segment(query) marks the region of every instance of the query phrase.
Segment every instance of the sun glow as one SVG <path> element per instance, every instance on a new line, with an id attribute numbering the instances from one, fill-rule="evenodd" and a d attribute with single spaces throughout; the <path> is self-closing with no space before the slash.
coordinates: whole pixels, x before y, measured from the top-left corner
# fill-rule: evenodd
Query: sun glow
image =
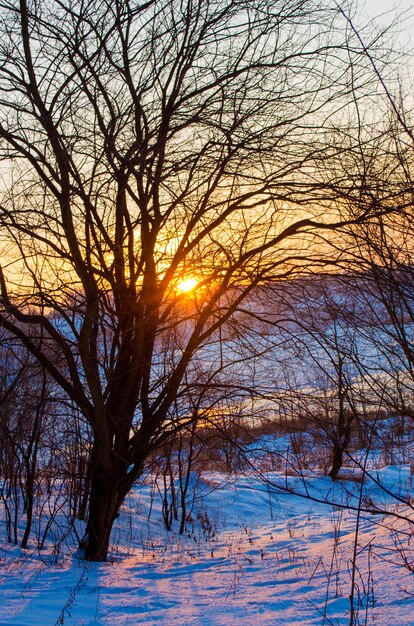
<path id="1" fill-rule="evenodd" d="M 181 292 L 189 292 L 193 290 L 198 284 L 200 282 L 193 278 L 189 278 L 184 280 L 177 285 L 177 289 Z"/>

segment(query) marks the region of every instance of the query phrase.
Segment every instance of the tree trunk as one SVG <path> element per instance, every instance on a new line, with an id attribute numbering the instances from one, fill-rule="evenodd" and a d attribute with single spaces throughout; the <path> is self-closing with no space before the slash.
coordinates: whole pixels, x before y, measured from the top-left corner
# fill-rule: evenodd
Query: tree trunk
<path id="1" fill-rule="evenodd" d="M 84 477 L 81 465 L 81 476 L 79 482 L 78 488 L 80 492 L 80 496 L 81 498 L 78 512 L 76 517 L 80 520 L 84 520 L 86 519 L 88 503 L 91 490 L 92 468 L 91 459 L 88 459 L 86 466 L 86 471 Z"/>
<path id="2" fill-rule="evenodd" d="M 334 439 L 331 459 L 332 459 L 329 475 L 335 481 L 343 463 L 343 456 L 349 445 L 351 436 L 351 424 L 354 416 L 350 416 L 345 423 L 341 422 Z"/>
<path id="3" fill-rule="evenodd" d="M 106 477 L 98 467 L 93 472 L 90 489 L 89 513 L 86 532 L 80 546 L 84 553 L 86 560 L 91 561 L 103 562 L 106 561 L 108 552 L 111 532 L 114 521 L 118 515 L 123 499 L 117 486 L 115 480 L 111 480 Z"/>
<path id="4" fill-rule="evenodd" d="M 330 478 L 334 481 L 337 477 L 340 470 L 342 466 L 343 460 L 343 454 L 344 450 L 342 444 L 338 439 L 334 440 L 332 452 L 331 457 L 331 469 L 329 473 Z"/>

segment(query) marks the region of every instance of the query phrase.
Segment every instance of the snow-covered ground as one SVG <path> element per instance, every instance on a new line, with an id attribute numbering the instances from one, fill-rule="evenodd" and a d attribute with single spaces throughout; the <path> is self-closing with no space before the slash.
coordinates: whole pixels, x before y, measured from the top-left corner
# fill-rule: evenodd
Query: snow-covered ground
<path id="1" fill-rule="evenodd" d="M 25 551 L 6 542 L 5 533 L 1 527 L 0 562 L 1 599 L 0 624 L 20 626 L 64 624 L 68 626 L 92 624 L 194 626 L 232 625 L 350 624 L 351 595 L 355 624 L 393 625 L 414 624 L 414 555 L 411 542 L 413 512 L 409 506 L 413 474 L 408 466 L 377 466 L 363 484 L 355 480 L 340 480 L 334 486 L 329 478 L 310 472 L 287 476 L 283 471 L 266 474 L 267 483 L 253 469 L 243 476 L 206 472 L 198 484 L 194 506 L 184 534 L 178 535 L 178 525 L 168 532 L 164 528 L 159 497 L 149 481 L 136 487 L 126 503 L 114 530 L 110 562 L 103 564 L 87 564 L 78 559 L 73 547 L 76 542 L 73 532 L 66 540 L 39 551 L 33 546 Z M 314 501 L 305 495 L 337 504 Z M 350 510 L 341 506 L 346 504 L 356 508 Z M 358 514 L 359 503 L 364 510 Z"/>

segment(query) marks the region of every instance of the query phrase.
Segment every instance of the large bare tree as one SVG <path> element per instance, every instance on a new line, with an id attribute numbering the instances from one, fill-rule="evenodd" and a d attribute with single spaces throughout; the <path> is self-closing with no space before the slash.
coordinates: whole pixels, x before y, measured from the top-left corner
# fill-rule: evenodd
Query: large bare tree
<path id="1" fill-rule="evenodd" d="M 171 434 L 196 416 L 183 406 L 177 413 L 177 398 L 196 394 L 223 369 L 223 355 L 205 346 L 219 344 L 221 329 L 256 285 L 288 275 L 314 262 L 327 260 L 327 243 L 313 247 L 343 225 L 360 222 L 379 210 L 375 204 L 349 204 L 349 196 L 358 193 L 346 169 L 370 143 L 357 122 L 364 96 L 371 107 L 377 96 L 374 73 L 361 46 L 338 7 L 323 0 L 99 0 L 2 0 L 0 24 L 0 133 L 3 183 L 0 210 L 2 259 L 1 282 L 1 322 L 35 356 L 80 411 L 93 430 L 92 473 L 88 520 L 83 546 L 87 560 L 105 560 L 113 522 L 128 491 L 140 475 L 149 454 L 162 445 Z M 179 284 L 191 278 L 197 286 L 187 293 Z"/>

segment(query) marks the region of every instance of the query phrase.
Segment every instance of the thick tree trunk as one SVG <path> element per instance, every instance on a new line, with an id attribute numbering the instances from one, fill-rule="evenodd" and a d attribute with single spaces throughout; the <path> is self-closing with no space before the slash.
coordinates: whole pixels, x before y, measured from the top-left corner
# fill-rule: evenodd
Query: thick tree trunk
<path id="1" fill-rule="evenodd" d="M 93 472 L 90 489 L 89 512 L 86 532 L 80 546 L 84 553 L 86 560 L 101 562 L 106 561 L 108 552 L 111 532 L 114 521 L 116 518 L 123 500 L 119 489 L 116 485 L 116 481 L 108 479 L 97 467 Z"/>
<path id="2" fill-rule="evenodd" d="M 125 498 L 141 474 L 149 449 L 144 448 L 140 462 L 136 460 L 134 464 L 134 471 L 128 471 L 128 463 L 114 463 L 111 468 L 104 470 L 99 460 L 98 445 L 95 441 L 91 454 L 85 485 L 89 492 L 89 501 L 86 531 L 79 547 L 87 561 L 105 562 L 107 558 L 113 524 L 118 515 Z"/>

